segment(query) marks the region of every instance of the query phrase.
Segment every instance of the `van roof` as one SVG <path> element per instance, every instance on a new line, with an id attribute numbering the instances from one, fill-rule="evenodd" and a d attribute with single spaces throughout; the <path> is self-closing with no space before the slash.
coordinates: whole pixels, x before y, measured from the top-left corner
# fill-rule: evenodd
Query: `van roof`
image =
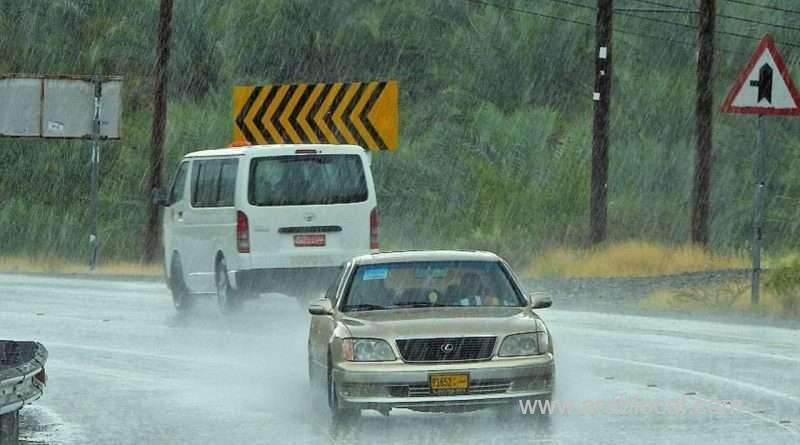
<path id="1" fill-rule="evenodd" d="M 352 154 L 365 153 L 365 149 L 358 146 L 352 145 L 316 144 L 275 144 L 273 145 L 256 145 L 231 148 L 211 149 L 192 152 L 185 155 L 185 158 L 204 157 L 234 156 L 257 155 L 286 155 L 293 154 L 297 150 L 316 150 L 323 154 L 337 153 L 346 154 Z"/>

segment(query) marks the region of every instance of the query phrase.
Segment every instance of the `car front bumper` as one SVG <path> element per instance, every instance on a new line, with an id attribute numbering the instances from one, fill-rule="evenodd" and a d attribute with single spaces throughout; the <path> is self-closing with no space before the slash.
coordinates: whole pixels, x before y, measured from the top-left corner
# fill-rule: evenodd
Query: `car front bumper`
<path id="1" fill-rule="evenodd" d="M 520 358 L 495 358 L 485 361 L 465 363 L 427 364 L 410 364 L 399 361 L 374 363 L 341 362 L 334 367 L 333 374 L 340 403 L 344 406 L 367 409 L 403 408 L 424 409 L 481 407 L 508 403 L 513 400 L 547 398 L 553 391 L 555 375 L 553 354 L 548 353 L 543 355 Z M 430 390 L 429 381 L 431 374 L 468 373 L 470 385 L 468 390 L 455 393 L 435 393 Z"/>

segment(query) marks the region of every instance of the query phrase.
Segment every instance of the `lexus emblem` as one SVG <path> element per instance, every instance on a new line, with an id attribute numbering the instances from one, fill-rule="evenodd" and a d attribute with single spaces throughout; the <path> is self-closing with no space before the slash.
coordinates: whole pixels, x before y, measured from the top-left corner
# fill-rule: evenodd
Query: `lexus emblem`
<path id="1" fill-rule="evenodd" d="M 440 348 L 443 353 L 449 353 L 453 351 L 454 349 L 454 345 L 451 343 L 444 343 L 446 344 L 442 344 Z"/>
<path id="2" fill-rule="evenodd" d="M 312 222 L 314 220 L 315 216 L 313 213 L 307 213 L 303 215 L 303 217 L 304 221 L 308 222 Z"/>

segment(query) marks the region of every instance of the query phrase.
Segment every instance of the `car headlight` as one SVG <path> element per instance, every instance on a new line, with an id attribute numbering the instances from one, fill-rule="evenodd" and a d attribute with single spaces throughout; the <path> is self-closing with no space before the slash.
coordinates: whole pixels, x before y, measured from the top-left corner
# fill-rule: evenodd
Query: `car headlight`
<path id="1" fill-rule="evenodd" d="M 535 355 L 544 354 L 550 346 L 550 339 L 546 332 L 530 332 L 523 334 L 516 334 L 510 335 L 503 340 L 503 344 L 500 345 L 500 351 L 496 354 L 501 357 L 519 357 L 525 355 Z"/>
<path id="2" fill-rule="evenodd" d="M 538 355 L 540 350 L 539 346 L 538 333 L 525 333 L 521 334 L 516 334 L 508 336 L 504 339 L 498 354 L 501 357 L 510 357 L 521 356 Z"/>
<path id="3" fill-rule="evenodd" d="M 344 359 L 349 361 L 364 362 L 393 361 L 396 359 L 395 355 L 390 346 L 386 341 L 378 339 L 367 339 L 349 338 L 343 340 L 343 353 Z"/>

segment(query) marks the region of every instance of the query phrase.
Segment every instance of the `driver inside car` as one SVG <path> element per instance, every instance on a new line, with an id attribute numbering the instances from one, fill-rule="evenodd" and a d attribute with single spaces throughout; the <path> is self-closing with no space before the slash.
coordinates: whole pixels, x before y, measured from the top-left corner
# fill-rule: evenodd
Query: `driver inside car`
<path id="1" fill-rule="evenodd" d="M 448 289 L 448 296 L 446 303 L 450 305 L 463 306 L 497 306 L 501 305 L 500 299 L 490 293 L 488 288 L 478 273 L 470 272 L 463 275 L 458 285 L 452 286 Z"/>

